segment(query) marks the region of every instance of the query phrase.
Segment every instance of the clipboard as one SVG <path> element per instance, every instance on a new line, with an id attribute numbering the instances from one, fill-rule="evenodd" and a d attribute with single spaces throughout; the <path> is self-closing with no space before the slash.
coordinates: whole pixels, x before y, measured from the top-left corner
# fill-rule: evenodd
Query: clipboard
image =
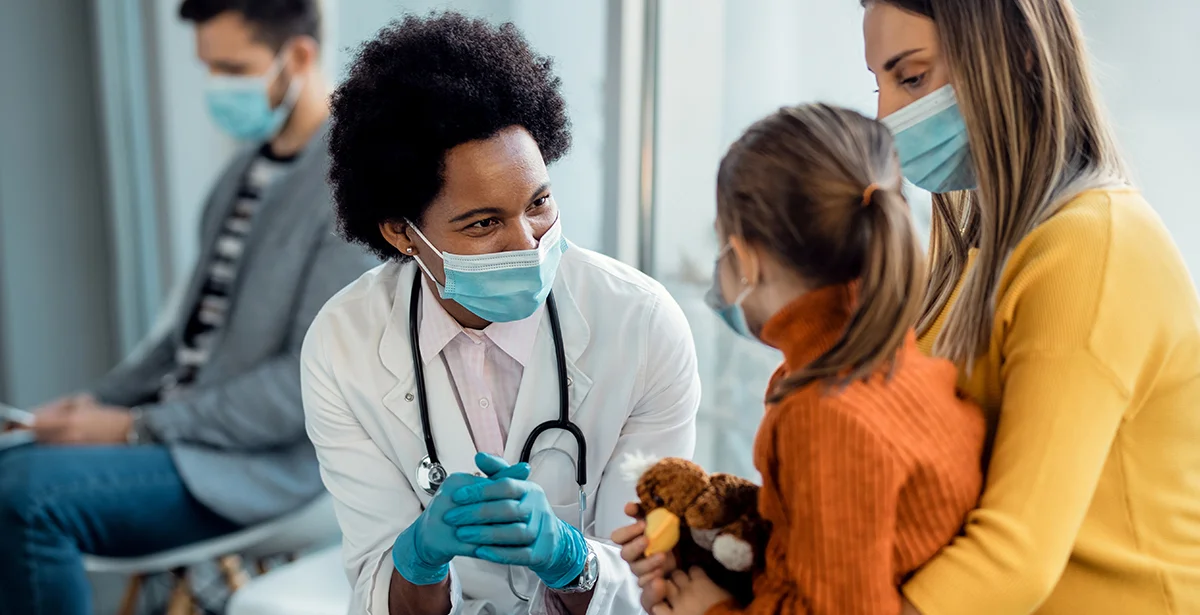
<path id="1" fill-rule="evenodd" d="M 34 443 L 36 438 L 31 428 L 34 422 L 34 415 L 27 411 L 0 403 L 0 422 L 4 431 L 0 431 L 0 451 L 28 444 Z"/>

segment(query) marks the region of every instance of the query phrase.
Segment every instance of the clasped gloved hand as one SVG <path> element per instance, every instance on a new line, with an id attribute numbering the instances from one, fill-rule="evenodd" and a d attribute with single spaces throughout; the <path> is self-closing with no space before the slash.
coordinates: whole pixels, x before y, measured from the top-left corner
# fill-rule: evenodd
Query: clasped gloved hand
<path id="1" fill-rule="evenodd" d="M 526 567 L 535 573 L 547 587 L 558 589 L 570 584 L 582 573 L 587 558 L 587 544 L 582 532 L 556 517 L 541 486 L 528 480 L 528 467 L 525 463 L 509 467 L 502 459 L 480 453 L 476 459 L 477 466 L 491 479 L 462 485 L 450 495 L 455 506 L 445 514 L 445 523 L 455 527 L 454 538 L 461 544 L 477 545 L 473 555 L 480 559 L 500 564 Z M 524 476 L 508 473 L 519 467 L 525 467 Z"/>
<path id="2" fill-rule="evenodd" d="M 394 566 L 401 576 L 414 585 L 431 585 L 443 581 L 449 573 L 449 564 L 454 557 L 463 556 L 474 557 L 479 545 L 460 539 L 457 535 L 458 528 L 445 520 L 447 513 L 454 510 L 457 505 L 452 498 L 458 490 L 482 484 L 490 484 L 495 480 L 523 480 L 528 478 L 530 468 L 523 463 L 512 467 L 500 460 L 501 467 L 489 466 L 488 478 L 459 473 L 448 476 L 423 512 L 395 541 L 392 552 Z"/>

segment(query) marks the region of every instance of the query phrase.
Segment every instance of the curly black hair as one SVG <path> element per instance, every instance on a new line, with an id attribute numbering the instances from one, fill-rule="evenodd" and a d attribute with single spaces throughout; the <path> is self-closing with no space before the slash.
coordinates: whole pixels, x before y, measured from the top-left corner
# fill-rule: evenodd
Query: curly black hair
<path id="1" fill-rule="evenodd" d="M 333 96 L 329 149 L 331 157 L 330 178 L 340 230 L 345 239 L 365 246 L 384 259 L 407 259 L 383 238 L 378 225 L 406 219 L 419 224 L 427 208 L 443 188 L 444 159 L 450 149 L 467 142 L 489 138 L 506 128 L 520 125 L 532 135 L 547 165 L 561 158 L 570 147 L 570 126 L 560 88 L 561 80 L 554 74 L 550 58 L 537 55 L 512 23 L 496 26 L 449 11 L 424 17 L 408 16 L 383 28 L 375 38 L 361 46 L 345 80 Z"/>

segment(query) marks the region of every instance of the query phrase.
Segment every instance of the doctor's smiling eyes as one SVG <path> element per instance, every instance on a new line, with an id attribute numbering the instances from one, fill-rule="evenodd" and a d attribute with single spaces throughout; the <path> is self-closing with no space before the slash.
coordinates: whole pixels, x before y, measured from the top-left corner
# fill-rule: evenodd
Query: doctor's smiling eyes
<path id="1" fill-rule="evenodd" d="M 534 225 L 536 231 L 543 232 L 550 226 L 537 224 L 545 215 L 553 213 L 552 202 L 552 196 L 549 192 L 545 192 L 532 201 L 523 213 L 535 219 Z M 501 217 L 493 215 L 488 217 L 468 222 L 462 230 L 472 237 L 481 237 L 499 228 L 505 222 Z M 552 223 L 555 216 L 551 216 L 550 222 Z"/>

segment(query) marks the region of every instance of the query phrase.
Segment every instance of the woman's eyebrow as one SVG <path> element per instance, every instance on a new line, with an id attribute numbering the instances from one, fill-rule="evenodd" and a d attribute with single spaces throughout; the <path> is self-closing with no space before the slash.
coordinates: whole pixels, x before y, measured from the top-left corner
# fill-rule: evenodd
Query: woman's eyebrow
<path id="1" fill-rule="evenodd" d="M 891 57 L 888 61 L 884 63 L 883 68 L 884 72 L 890 71 L 902 60 L 914 54 L 924 50 L 923 48 L 916 48 L 914 49 L 910 49 L 899 53 Z"/>

